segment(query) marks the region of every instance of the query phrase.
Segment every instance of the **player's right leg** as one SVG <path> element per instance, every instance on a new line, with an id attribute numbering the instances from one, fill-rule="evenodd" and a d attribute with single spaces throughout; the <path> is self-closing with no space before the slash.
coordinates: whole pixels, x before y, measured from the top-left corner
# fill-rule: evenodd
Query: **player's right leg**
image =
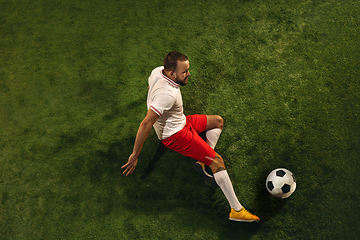
<path id="1" fill-rule="evenodd" d="M 166 139 L 162 140 L 162 143 L 169 148 L 183 155 L 204 163 L 210 167 L 213 173 L 214 178 L 216 182 L 222 190 L 228 201 L 231 207 L 237 214 L 230 213 L 230 219 L 236 218 L 239 221 L 259 221 L 259 218 L 245 211 L 235 195 L 232 184 L 225 168 L 224 162 L 221 156 L 214 151 L 194 130 L 187 121 L 187 123 L 183 129 Z M 189 116 L 189 120 L 198 120 L 202 121 L 207 120 L 202 116 L 194 116 L 196 117 Z M 205 128 L 206 123 L 203 122 L 203 127 L 201 131 Z"/>
<path id="2" fill-rule="evenodd" d="M 257 216 L 252 214 L 246 210 L 240 203 L 234 191 L 233 186 L 226 170 L 224 162 L 221 156 L 217 152 L 215 158 L 210 165 L 211 170 L 212 168 L 214 178 L 216 182 L 219 186 L 223 192 L 229 203 L 231 208 L 231 211 L 229 215 L 229 219 L 231 220 L 244 222 L 261 221 Z"/>

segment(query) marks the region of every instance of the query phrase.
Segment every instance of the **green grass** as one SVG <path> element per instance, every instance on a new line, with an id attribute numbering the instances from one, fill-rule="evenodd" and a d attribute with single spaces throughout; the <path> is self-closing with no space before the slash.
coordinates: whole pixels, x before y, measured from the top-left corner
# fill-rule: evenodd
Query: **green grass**
<path id="1" fill-rule="evenodd" d="M 359 189 L 355 185 L 358 181 L 360 148 L 359 45 L 359 1 L 219 1 L 52 1 L 0 0 L 0 234 L 2 239 L 288 239 L 356 239 L 359 234 Z M 147 79 L 152 69 L 162 64 L 163 57 L 171 50 L 178 50 L 189 56 L 192 75 L 188 85 L 182 88 L 185 113 L 220 114 L 225 120 L 225 127 L 216 149 L 224 158 L 241 203 L 265 220 L 260 224 L 238 224 L 227 221 L 228 203 L 220 190 L 208 187 L 193 169 L 193 160 L 161 148 L 153 131 L 144 146 L 136 171 L 129 177 L 123 176 L 120 168 L 130 155 L 138 126 L 146 112 Z M 278 167 L 286 167 L 296 175 L 298 186 L 293 196 L 284 201 L 273 198 L 267 193 L 264 182 L 268 173 Z"/>

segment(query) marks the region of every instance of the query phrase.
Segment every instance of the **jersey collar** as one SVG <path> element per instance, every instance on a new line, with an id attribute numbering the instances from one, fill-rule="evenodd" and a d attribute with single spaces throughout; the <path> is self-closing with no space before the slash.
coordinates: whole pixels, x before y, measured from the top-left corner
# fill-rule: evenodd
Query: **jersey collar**
<path id="1" fill-rule="evenodd" d="M 171 86 L 178 88 L 180 87 L 180 84 L 178 84 L 165 75 L 163 71 L 165 70 L 162 70 L 161 72 L 161 76 L 167 81 L 168 81 Z"/>

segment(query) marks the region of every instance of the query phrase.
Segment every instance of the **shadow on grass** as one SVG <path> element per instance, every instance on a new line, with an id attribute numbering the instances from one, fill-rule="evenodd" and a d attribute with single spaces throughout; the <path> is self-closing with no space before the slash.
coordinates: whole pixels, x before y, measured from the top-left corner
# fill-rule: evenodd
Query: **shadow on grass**
<path id="1" fill-rule="evenodd" d="M 228 220 L 230 221 L 224 223 L 222 228 L 221 239 L 251 239 L 259 230 L 261 226 L 261 223 L 254 222 L 250 223 L 237 222 Z"/>
<path id="2" fill-rule="evenodd" d="M 161 142 L 153 142 L 153 146 L 158 144 L 155 153 L 151 154 L 147 165 L 140 174 L 135 174 L 126 178 L 123 176 L 116 176 L 122 184 L 123 192 L 121 199 L 121 205 L 134 214 L 130 219 L 136 219 L 143 215 L 156 217 L 165 216 L 179 219 L 184 228 L 189 228 L 218 227 L 217 232 L 222 239 L 233 239 L 235 235 L 241 237 L 241 239 L 250 239 L 258 232 L 261 225 L 260 223 L 244 223 L 228 221 L 228 204 L 226 200 L 218 196 L 220 189 L 213 188 L 205 184 L 202 178 L 196 172 L 193 168 L 194 161 L 167 149 Z M 120 149 L 127 147 L 123 141 L 123 144 L 117 143 L 113 143 L 107 153 L 102 153 L 102 157 L 108 161 L 112 162 L 112 159 L 122 159 L 126 162 L 124 154 Z M 167 160 L 160 161 L 163 157 Z"/>
<path id="3" fill-rule="evenodd" d="M 197 231 L 194 229 L 215 228 L 221 239 L 233 239 L 237 237 L 244 239 L 251 239 L 259 230 L 261 224 L 257 223 L 244 223 L 228 221 L 228 204 L 224 197 L 219 197 L 221 190 L 217 188 L 210 187 L 204 183 L 203 179 L 193 168 L 194 160 L 182 156 L 172 151 L 167 151 L 167 148 L 159 141 L 156 151 L 151 155 L 151 159 L 141 173 L 132 175 L 127 178 L 123 176 L 117 177 L 122 184 L 123 192 L 121 196 L 121 206 L 132 212 L 132 216 L 127 219 L 128 222 L 136 222 L 144 216 L 153 216 L 158 225 L 164 218 L 177 219 L 177 224 L 190 231 Z M 110 148 L 106 158 L 121 156 L 113 153 L 119 151 Z M 168 223 L 165 227 L 172 228 L 172 223 Z M 132 237 L 136 238 L 136 234 L 131 233 Z"/>
<path id="4" fill-rule="evenodd" d="M 270 171 L 267 169 L 260 174 L 261 177 L 258 179 L 257 184 L 257 189 L 259 189 L 255 202 L 254 210 L 260 218 L 261 222 L 265 222 L 271 219 L 277 215 L 279 213 L 286 203 L 286 199 L 284 199 L 276 198 L 270 195 L 265 186 L 265 180 L 267 176 Z"/>
<path id="5" fill-rule="evenodd" d="M 167 150 L 169 148 L 165 147 L 159 140 L 159 144 L 157 148 L 156 152 L 154 156 L 149 162 L 147 168 L 144 170 L 143 171 L 141 177 L 142 180 L 146 179 L 151 173 L 154 169 L 159 160 Z"/>
<path id="6" fill-rule="evenodd" d="M 258 180 L 256 184 L 256 188 L 259 189 L 255 202 L 254 206 L 249 210 L 259 216 L 261 220 L 260 222 L 246 223 L 237 222 L 231 221 L 221 223 L 222 228 L 221 235 L 221 239 L 232 239 L 236 238 L 247 239 L 251 239 L 260 229 L 262 224 L 268 221 L 276 216 L 286 204 L 286 200 L 280 199 L 274 197 L 269 194 L 265 187 L 265 180 L 267 175 L 270 171 L 269 169 L 265 169 L 260 175 L 261 176 Z"/>

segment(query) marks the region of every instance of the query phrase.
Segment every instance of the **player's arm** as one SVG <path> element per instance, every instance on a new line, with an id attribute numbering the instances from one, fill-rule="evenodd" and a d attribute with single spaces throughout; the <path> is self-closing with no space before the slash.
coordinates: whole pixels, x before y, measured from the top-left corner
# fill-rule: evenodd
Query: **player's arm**
<path id="1" fill-rule="evenodd" d="M 134 171 L 137 164 L 138 158 L 144 143 L 150 133 L 153 126 L 159 117 L 154 111 L 149 108 L 147 114 L 139 126 L 135 141 L 135 143 L 133 148 L 133 152 L 130 156 L 127 163 L 120 168 L 125 168 L 123 174 L 129 175 Z"/>

